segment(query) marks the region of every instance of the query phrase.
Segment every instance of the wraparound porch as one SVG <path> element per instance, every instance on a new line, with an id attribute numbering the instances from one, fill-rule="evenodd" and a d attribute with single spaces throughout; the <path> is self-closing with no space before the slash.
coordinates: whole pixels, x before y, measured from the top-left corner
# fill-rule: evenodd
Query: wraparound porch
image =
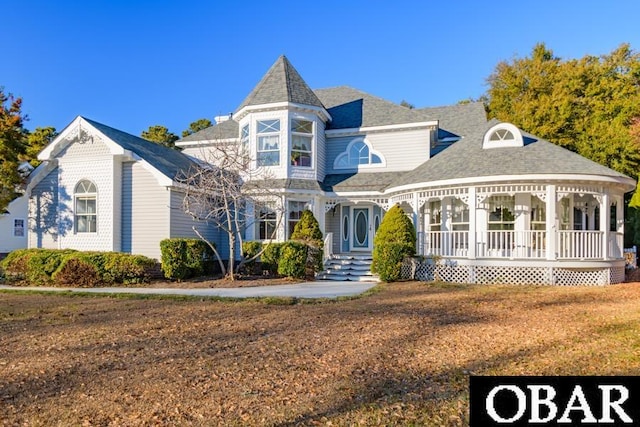
<path id="1" fill-rule="evenodd" d="M 419 232 L 417 236 L 417 251 L 418 255 L 451 258 L 486 259 L 496 258 L 501 259 L 591 260 L 615 260 L 623 258 L 623 250 L 624 236 L 621 232 L 589 231 L 566 230 L 553 232 L 541 231 L 524 231 L 501 230 L 471 233 L 467 231 L 439 231 Z"/>

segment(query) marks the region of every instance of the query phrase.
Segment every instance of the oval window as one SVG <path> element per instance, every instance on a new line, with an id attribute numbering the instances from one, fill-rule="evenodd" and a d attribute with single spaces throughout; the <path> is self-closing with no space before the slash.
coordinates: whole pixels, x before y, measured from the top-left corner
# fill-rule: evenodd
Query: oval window
<path id="1" fill-rule="evenodd" d="M 348 215 L 345 215 L 343 218 L 343 240 L 346 241 L 348 240 L 349 230 L 349 219 Z"/>
<path id="2" fill-rule="evenodd" d="M 355 232 L 357 243 L 362 246 L 366 244 L 367 234 L 367 217 L 364 211 L 359 211 L 356 216 L 355 228 Z"/>
<path id="3" fill-rule="evenodd" d="M 380 225 L 380 219 L 379 215 L 375 215 L 374 220 L 374 233 L 376 233 Z"/>

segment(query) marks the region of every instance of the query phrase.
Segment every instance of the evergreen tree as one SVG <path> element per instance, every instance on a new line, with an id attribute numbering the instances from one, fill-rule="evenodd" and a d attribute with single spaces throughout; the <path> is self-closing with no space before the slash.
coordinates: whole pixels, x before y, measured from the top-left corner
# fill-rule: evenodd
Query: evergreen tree
<path id="1" fill-rule="evenodd" d="M 0 213 L 4 212 L 11 201 L 19 195 L 18 189 L 23 180 L 22 176 L 18 170 L 19 164 L 22 157 L 26 151 L 26 146 L 25 142 L 26 132 L 23 126 L 24 117 L 22 116 L 21 107 L 22 102 L 21 98 L 15 98 L 10 94 L 5 94 L 4 89 L 0 86 Z"/>
<path id="2" fill-rule="evenodd" d="M 141 132 L 141 137 L 149 141 L 155 142 L 170 148 L 175 148 L 175 141 L 179 139 L 179 137 L 171 132 L 164 126 L 158 125 L 151 126 L 145 131 Z"/>
<path id="3" fill-rule="evenodd" d="M 399 279 L 401 275 L 401 269 L 402 263 L 405 257 L 415 255 L 416 245 L 416 234 L 415 229 L 411 221 L 399 205 L 394 205 L 385 215 L 374 238 L 374 247 L 373 254 L 372 271 L 380 276 L 381 280 L 388 282 L 394 281 Z"/>

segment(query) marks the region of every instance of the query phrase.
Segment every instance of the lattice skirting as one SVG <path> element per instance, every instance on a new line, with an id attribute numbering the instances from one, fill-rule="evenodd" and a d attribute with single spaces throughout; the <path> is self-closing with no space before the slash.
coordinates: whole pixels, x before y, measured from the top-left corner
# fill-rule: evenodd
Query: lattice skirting
<path id="1" fill-rule="evenodd" d="M 577 286 L 589 285 L 596 286 L 624 282 L 624 267 L 616 267 L 592 269 L 572 269 L 553 267 L 526 267 L 492 266 L 454 265 L 444 263 L 435 265 L 432 261 L 422 262 L 412 260 L 403 262 L 402 271 L 402 278 L 426 281 L 440 280 L 444 282 L 486 284 L 546 285 Z"/>

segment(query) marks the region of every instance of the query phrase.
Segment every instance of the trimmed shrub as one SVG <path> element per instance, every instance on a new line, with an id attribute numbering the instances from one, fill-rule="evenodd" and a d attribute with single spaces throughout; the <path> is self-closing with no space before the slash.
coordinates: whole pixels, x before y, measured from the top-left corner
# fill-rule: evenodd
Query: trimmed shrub
<path id="1" fill-rule="evenodd" d="M 209 260 L 213 258 L 213 252 L 206 242 L 198 239 L 171 238 L 160 241 L 162 269 L 166 278 L 180 280 L 201 276 L 207 271 L 206 267 Z"/>
<path id="2" fill-rule="evenodd" d="M 14 251 L 0 263 L 8 278 L 12 280 L 20 280 L 27 285 L 49 285 L 80 286 L 85 287 L 116 283 L 140 283 L 149 280 L 151 270 L 156 264 L 155 260 L 143 256 L 112 252 L 84 252 L 68 249 L 63 250 L 45 249 L 25 249 Z"/>
<path id="3" fill-rule="evenodd" d="M 52 274 L 59 266 L 65 256 L 76 251 L 68 249 L 60 250 L 33 248 L 31 249 L 22 249 L 13 251 L 0 263 L 0 267 L 5 273 L 6 278 L 13 281 L 25 280 L 31 282 L 30 284 L 36 285 L 49 284 Z"/>
<path id="4" fill-rule="evenodd" d="M 95 256 L 89 256 L 86 253 L 82 255 L 73 254 L 66 257 L 53 275 L 56 285 L 62 286 L 93 287 L 102 285 L 105 283 L 100 274 L 97 266 L 99 259 Z"/>
<path id="5" fill-rule="evenodd" d="M 318 222 L 310 210 L 304 210 L 300 219 L 296 224 L 293 232 L 291 236 L 291 240 L 301 241 L 313 246 L 322 247 L 323 243 L 323 236 Z"/>
<path id="6" fill-rule="evenodd" d="M 390 282 L 400 279 L 402 262 L 405 257 L 413 256 L 415 254 L 416 236 L 415 230 L 411 221 L 400 207 L 399 205 L 395 205 L 386 213 L 374 238 L 373 260 L 372 265 L 372 272 L 377 273 L 382 281 Z"/>
<path id="7" fill-rule="evenodd" d="M 107 253 L 104 265 L 104 274 L 103 278 L 105 282 L 110 282 L 126 284 L 135 284 L 148 282 L 152 271 L 156 265 L 156 260 L 144 256 L 113 252 L 114 253 Z"/>
<path id="8" fill-rule="evenodd" d="M 272 274 L 276 274 L 278 271 L 278 267 L 281 250 L 283 243 L 268 243 L 265 248 L 264 252 L 261 256 L 261 264 L 263 269 L 268 271 Z"/>
<path id="9" fill-rule="evenodd" d="M 259 241 L 246 241 L 242 243 L 242 255 L 243 259 L 247 260 L 255 257 L 262 249 L 262 243 Z M 254 260 L 246 262 L 244 266 L 249 274 L 256 274 L 258 269 L 258 259 L 254 259 Z"/>
<path id="10" fill-rule="evenodd" d="M 305 210 L 300 219 L 296 224 L 290 240 L 305 243 L 308 247 L 307 251 L 306 272 L 306 276 L 313 276 L 315 272 L 323 270 L 323 254 L 322 249 L 324 244 L 322 232 L 320 230 L 319 224 L 313 214 L 310 210 Z"/>
<path id="11" fill-rule="evenodd" d="M 289 277 L 298 278 L 302 278 L 306 277 L 306 270 L 308 251 L 308 246 L 303 243 L 292 241 L 288 241 L 283 244 L 280 253 L 280 257 L 278 263 L 278 274 Z"/>
<path id="12" fill-rule="evenodd" d="M 48 285 L 52 280 L 52 275 L 58 268 L 65 257 L 70 253 L 74 253 L 75 251 L 48 250 L 44 249 L 36 252 L 27 259 L 27 271 L 25 279 L 29 282 L 30 285 Z"/>

